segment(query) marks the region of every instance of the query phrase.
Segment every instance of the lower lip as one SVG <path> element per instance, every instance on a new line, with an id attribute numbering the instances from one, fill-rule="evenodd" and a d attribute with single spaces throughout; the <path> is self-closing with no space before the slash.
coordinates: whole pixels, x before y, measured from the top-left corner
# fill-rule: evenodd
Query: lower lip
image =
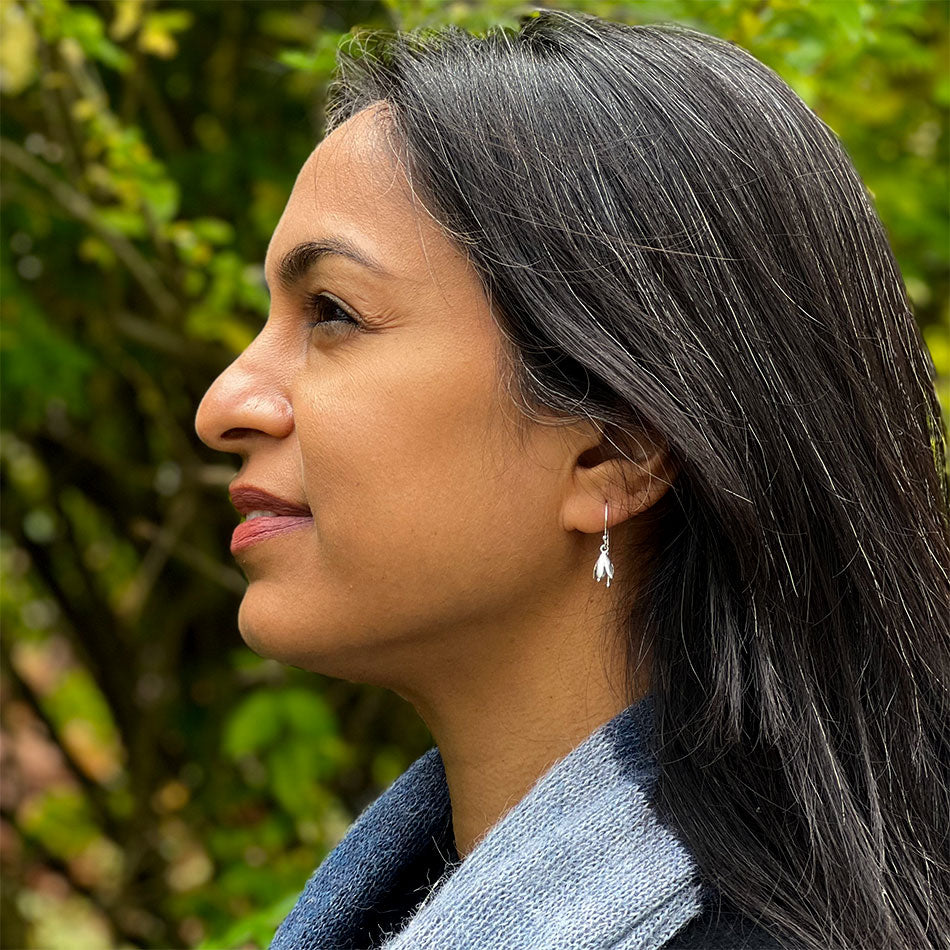
<path id="1" fill-rule="evenodd" d="M 232 554 L 259 541 L 296 529 L 313 525 L 313 516 L 261 516 L 241 523 L 234 529 L 230 546 L 230 550 Z"/>

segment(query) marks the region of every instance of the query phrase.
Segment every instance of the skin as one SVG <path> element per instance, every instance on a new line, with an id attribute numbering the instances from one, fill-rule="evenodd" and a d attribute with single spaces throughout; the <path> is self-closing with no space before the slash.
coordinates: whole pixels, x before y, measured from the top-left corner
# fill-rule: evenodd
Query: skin
<path id="1" fill-rule="evenodd" d="M 413 705 L 435 738 L 445 764 L 458 854 L 464 857 L 547 769 L 649 687 L 645 662 L 633 697 L 621 696 L 623 658 L 606 616 L 623 583 L 635 583 L 634 568 L 618 556 L 640 513 L 660 498 L 669 485 L 669 459 L 664 449 L 641 438 L 642 455 L 634 461 L 612 457 L 599 429 L 588 420 L 559 426 L 531 422 L 520 435 L 516 405 L 501 376 L 502 338 L 475 270 L 411 194 L 374 103 L 328 135 L 306 159 L 271 241 L 264 266 L 272 301 L 268 320 L 256 338 L 208 389 L 197 411 L 196 432 L 208 446 L 242 458 L 235 483 L 248 483 L 312 509 L 313 525 L 257 542 L 235 555 L 249 582 L 237 615 L 241 636 L 254 652 L 304 669 L 393 690 Z M 384 278 L 340 256 L 323 258 L 294 290 L 282 288 L 277 264 L 297 244 L 332 235 L 344 235 L 384 265 L 391 275 Z M 363 323 L 363 329 L 341 322 L 309 328 L 306 293 L 330 293 Z M 609 589 L 591 578 L 602 538 L 605 500 L 610 504 L 611 554 L 617 571 Z"/>

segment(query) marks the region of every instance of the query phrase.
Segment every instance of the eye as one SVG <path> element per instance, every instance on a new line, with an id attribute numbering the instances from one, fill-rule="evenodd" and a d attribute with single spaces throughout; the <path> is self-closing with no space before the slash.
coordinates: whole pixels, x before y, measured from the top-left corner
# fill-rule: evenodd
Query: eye
<path id="1" fill-rule="evenodd" d="M 359 327 L 359 321 L 335 299 L 326 294 L 311 294 L 307 294 L 305 307 L 308 317 L 308 327 L 313 328 L 319 325 L 330 324 L 344 325 L 348 324 Z"/>

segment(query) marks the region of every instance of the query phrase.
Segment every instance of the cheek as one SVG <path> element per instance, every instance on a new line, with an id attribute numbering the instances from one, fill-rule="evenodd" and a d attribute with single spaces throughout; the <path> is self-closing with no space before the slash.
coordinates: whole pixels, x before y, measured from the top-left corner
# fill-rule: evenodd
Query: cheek
<path id="1" fill-rule="evenodd" d="M 357 591 L 370 594 L 377 609 L 406 609 L 412 602 L 431 610 L 441 597 L 472 610 L 491 586 L 507 582 L 524 552 L 522 534 L 530 531 L 531 503 L 524 491 L 529 484 L 534 494 L 543 489 L 511 433 L 509 421 L 515 409 L 501 406 L 493 380 L 468 368 L 492 363 L 470 360 L 453 368 L 442 363 L 428 375 L 419 364 L 396 374 L 363 376 L 347 387 L 335 386 L 332 399 L 313 389 L 294 409 L 306 488 L 315 519 L 315 540 L 320 569 L 339 581 L 345 577 Z"/>

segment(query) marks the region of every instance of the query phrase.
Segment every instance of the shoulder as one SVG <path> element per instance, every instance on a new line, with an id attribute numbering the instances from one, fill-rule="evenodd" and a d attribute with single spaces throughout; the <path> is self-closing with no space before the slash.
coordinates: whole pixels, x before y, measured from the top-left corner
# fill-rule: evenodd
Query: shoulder
<path id="1" fill-rule="evenodd" d="M 702 913 L 694 918 L 662 946 L 662 950 L 785 950 L 784 946 L 753 919 L 724 904 L 718 905 L 710 903 Z"/>

